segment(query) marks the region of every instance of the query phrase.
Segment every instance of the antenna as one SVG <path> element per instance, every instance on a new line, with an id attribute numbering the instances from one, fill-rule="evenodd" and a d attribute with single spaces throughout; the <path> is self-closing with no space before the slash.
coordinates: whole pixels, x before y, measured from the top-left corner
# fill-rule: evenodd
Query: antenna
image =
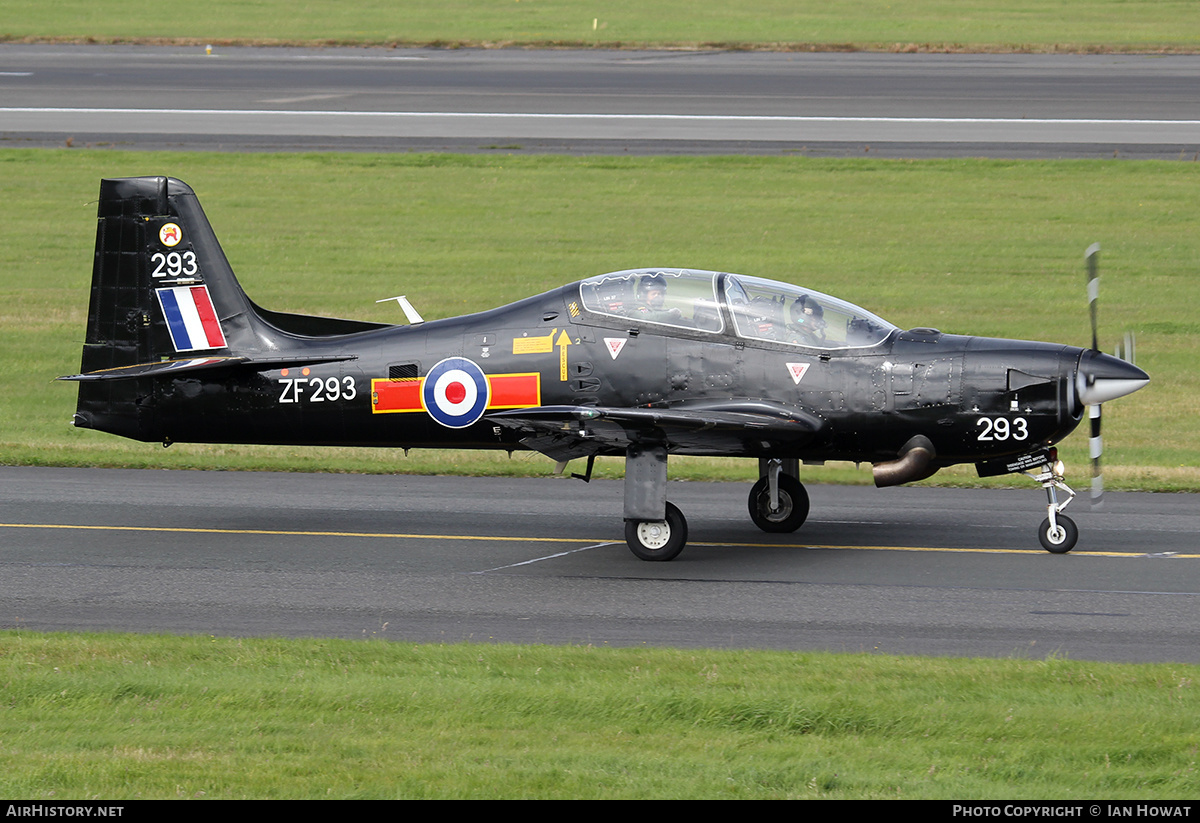
<path id="1" fill-rule="evenodd" d="M 403 311 L 410 325 L 418 325 L 425 322 L 409 301 L 406 296 L 401 295 L 395 297 L 387 298 L 375 301 L 378 303 L 383 303 L 395 300 L 399 305 Z"/>

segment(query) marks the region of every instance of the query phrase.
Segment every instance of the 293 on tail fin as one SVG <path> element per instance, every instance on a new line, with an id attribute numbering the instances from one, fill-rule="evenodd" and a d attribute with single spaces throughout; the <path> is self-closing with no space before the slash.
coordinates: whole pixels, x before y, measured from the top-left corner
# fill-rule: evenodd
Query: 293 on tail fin
<path id="1" fill-rule="evenodd" d="M 81 371 L 86 373 L 197 355 L 228 355 L 233 347 L 248 350 L 258 349 L 253 331 L 251 303 L 241 288 L 194 193 L 185 183 L 166 177 L 108 179 L 101 181 L 97 233 L 87 329 Z"/>

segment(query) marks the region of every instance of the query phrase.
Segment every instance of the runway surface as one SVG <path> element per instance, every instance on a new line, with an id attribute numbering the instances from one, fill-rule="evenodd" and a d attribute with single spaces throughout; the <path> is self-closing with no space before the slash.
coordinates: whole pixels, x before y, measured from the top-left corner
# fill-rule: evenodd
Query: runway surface
<path id="1" fill-rule="evenodd" d="M 758 533 L 745 513 L 746 483 L 672 483 L 670 497 L 689 517 L 691 543 L 678 560 L 666 564 L 637 561 L 622 542 L 620 481 L 248 473 L 0 468 L 0 627 L 42 630 L 121 630 L 199 634 L 369 637 L 438 642 L 473 641 L 838 650 L 881 653 L 1200 662 L 1200 509 L 1194 495 L 1108 494 L 1105 513 L 1091 513 L 1082 499 L 1070 509 L 1083 534 L 1074 553 L 1054 556 L 1039 548 L 1034 530 L 1045 513 L 1041 489 L 998 491 L 907 488 L 811 487 L 812 519 L 794 536 Z"/>
<path id="2" fill-rule="evenodd" d="M 5 45 L 0 45 L 0 141 L 8 145 L 114 145 L 118 147 L 244 150 L 330 149 L 388 151 L 425 150 L 593 153 L 802 153 L 840 156 L 1149 157 L 1176 159 L 1200 156 L 1200 56 L 795 54 L 702 52 L 218 48 L 210 55 L 200 48 Z"/>

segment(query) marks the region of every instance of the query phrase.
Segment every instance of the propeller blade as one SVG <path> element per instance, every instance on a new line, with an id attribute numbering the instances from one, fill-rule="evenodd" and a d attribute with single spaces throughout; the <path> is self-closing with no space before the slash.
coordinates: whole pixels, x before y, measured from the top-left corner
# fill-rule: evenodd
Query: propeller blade
<path id="1" fill-rule="evenodd" d="M 1088 406 L 1090 422 L 1089 452 L 1091 457 L 1093 470 L 1091 492 L 1091 506 L 1093 510 L 1099 510 L 1103 508 L 1103 484 L 1101 464 L 1102 447 L 1101 428 L 1101 404 Z"/>
<path id="2" fill-rule="evenodd" d="M 1099 284 L 1098 265 L 1098 259 L 1100 248 L 1099 243 L 1094 243 L 1085 251 L 1085 256 L 1087 271 L 1087 290 L 1092 332 L 1092 351 L 1098 351 L 1098 331 L 1097 304 Z"/>
<path id="3" fill-rule="evenodd" d="M 1118 346 L 1115 358 L 1099 352 L 1097 307 L 1099 287 L 1098 261 L 1100 246 L 1097 242 L 1086 249 L 1087 288 L 1092 334 L 1092 350 L 1081 355 L 1076 381 L 1076 386 L 1080 402 L 1088 407 L 1090 423 L 1089 451 L 1093 466 L 1091 501 L 1092 509 L 1102 509 L 1103 500 L 1101 416 L 1103 403 L 1132 393 L 1149 383 L 1149 376 L 1135 365 L 1135 341 L 1132 333 L 1125 333 L 1123 344 Z"/>
<path id="4" fill-rule="evenodd" d="M 1125 332 L 1123 342 L 1118 345 L 1115 352 L 1115 356 L 1124 361 L 1132 365 L 1136 365 L 1136 338 L 1133 332 Z"/>
<path id="5" fill-rule="evenodd" d="M 1098 511 L 1103 505 L 1103 485 L 1101 463 L 1102 448 L 1101 429 L 1101 418 L 1102 406 L 1097 403 L 1088 407 L 1091 431 L 1089 441 L 1089 451 L 1092 462 L 1091 508 Z M 1098 352 L 1098 302 L 1099 280 L 1098 269 L 1099 243 L 1094 243 L 1085 251 L 1085 258 L 1087 274 L 1087 292 L 1092 335 L 1092 352 Z M 1088 389 L 1095 389 L 1095 374 L 1089 373 L 1086 383 Z"/>

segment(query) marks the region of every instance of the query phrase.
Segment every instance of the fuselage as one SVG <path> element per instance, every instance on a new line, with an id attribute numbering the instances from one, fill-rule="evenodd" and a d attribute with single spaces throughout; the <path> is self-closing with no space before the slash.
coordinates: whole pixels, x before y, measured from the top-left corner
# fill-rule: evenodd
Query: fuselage
<path id="1" fill-rule="evenodd" d="M 812 438 L 794 445 L 749 442 L 667 446 L 673 453 L 864 461 L 889 460 L 916 433 L 934 443 L 937 465 L 979 461 L 1028 452 L 1063 439 L 1078 424 L 1084 408 L 1078 393 L 1080 362 L 1094 353 L 1065 345 L 942 334 L 931 329 L 899 330 L 868 314 L 847 323 L 879 324 L 859 340 L 844 331 L 823 342 L 779 331 L 757 315 L 752 326 L 743 321 L 750 310 L 732 298 L 732 275 L 689 271 L 696 278 L 711 277 L 713 297 L 689 316 L 662 318 L 595 301 L 595 278 L 486 312 L 407 326 L 394 326 L 318 337 L 274 329 L 275 348 L 315 364 L 267 370 L 245 368 L 140 378 L 105 387 L 93 410 L 81 399 L 77 424 L 147 441 L 499 449 L 523 449 L 520 434 L 488 420 L 489 413 L 508 409 L 551 406 L 674 409 L 760 403 L 801 412 L 822 421 Z M 445 361 L 458 366 L 461 359 L 477 365 L 485 380 L 474 388 L 457 368 L 436 387 L 430 372 Z M 113 392 L 126 394 L 126 403 L 113 403 Z"/>

